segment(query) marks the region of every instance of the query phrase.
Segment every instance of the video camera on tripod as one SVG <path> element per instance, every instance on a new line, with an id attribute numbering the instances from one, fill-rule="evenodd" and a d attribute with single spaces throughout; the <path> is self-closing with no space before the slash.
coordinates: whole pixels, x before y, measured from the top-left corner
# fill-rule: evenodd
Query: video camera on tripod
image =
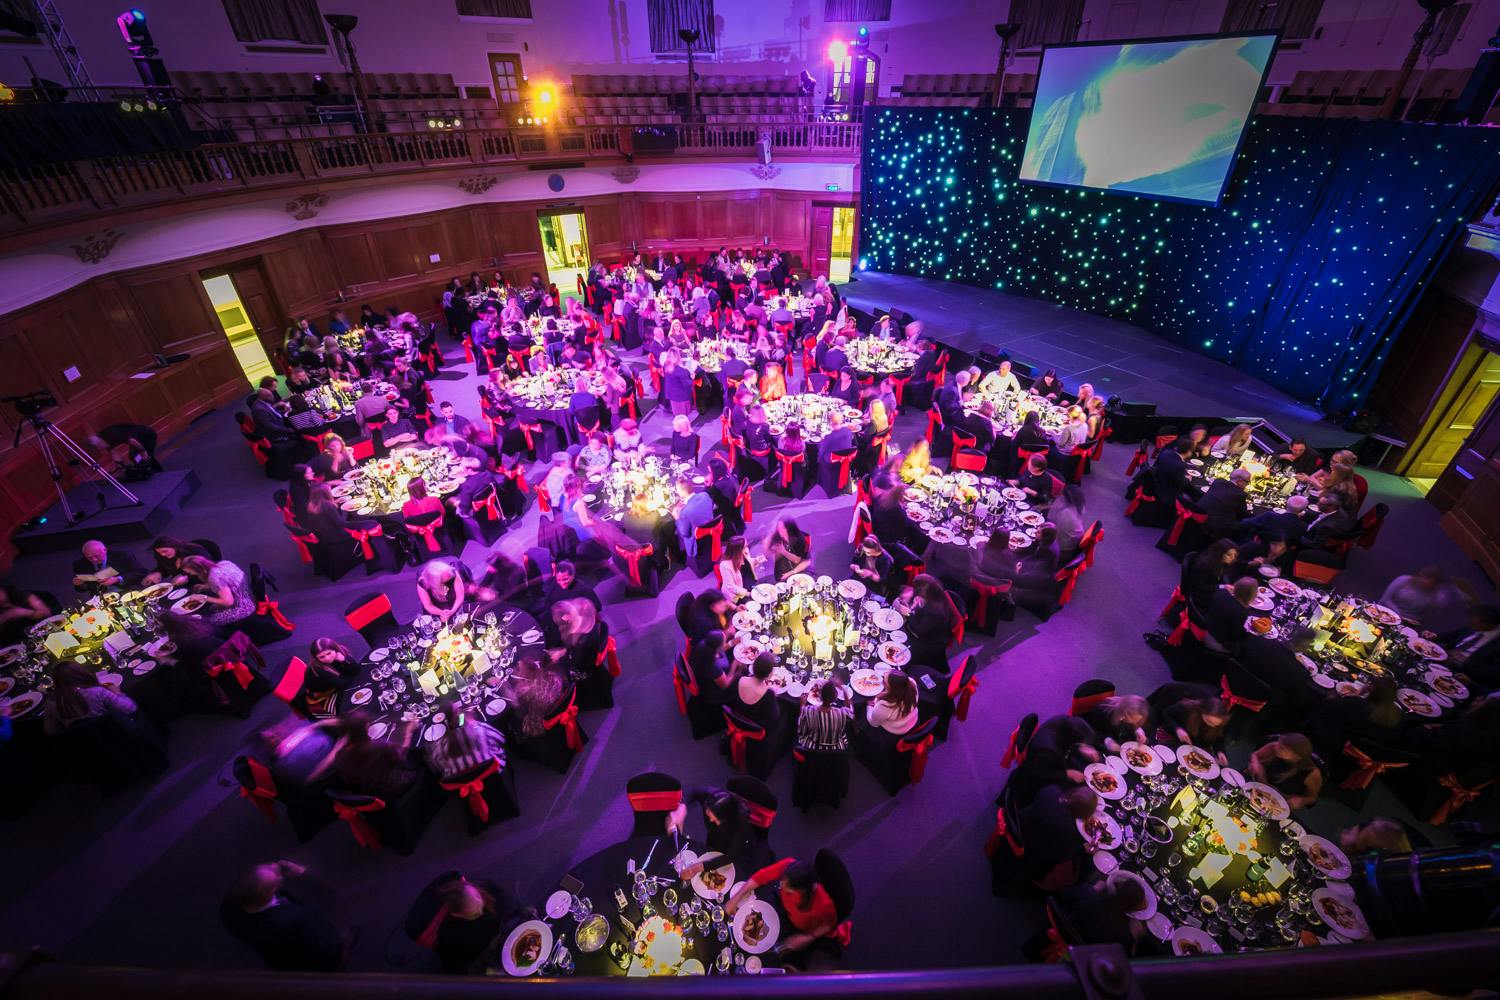
<path id="1" fill-rule="evenodd" d="M 44 410 L 58 405 L 58 401 L 53 393 L 49 390 L 43 389 L 20 395 L 0 397 L 0 403 L 11 403 L 22 416 L 33 419 Z"/>
<path id="2" fill-rule="evenodd" d="M 33 439 L 46 464 L 63 512 L 69 523 L 76 523 L 84 518 L 85 514 L 75 511 L 63 486 L 63 473 L 52 451 L 52 443 L 71 453 L 78 462 L 111 485 L 133 506 L 139 506 L 142 501 L 122 484 L 119 479 L 103 468 L 91 454 L 41 414 L 45 409 L 58 405 L 58 400 L 50 390 L 42 389 L 19 395 L 0 397 L 0 403 L 11 403 L 25 420 L 17 425 L 13 446 L 18 448 L 26 427 L 30 426 L 33 432 Z M 100 499 L 101 509 L 105 503 L 101 493 Z"/>

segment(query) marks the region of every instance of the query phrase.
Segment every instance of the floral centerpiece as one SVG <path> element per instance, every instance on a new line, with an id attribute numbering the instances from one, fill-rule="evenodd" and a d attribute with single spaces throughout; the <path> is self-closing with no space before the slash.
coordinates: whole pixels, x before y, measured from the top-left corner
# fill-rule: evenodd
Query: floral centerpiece
<path id="1" fill-rule="evenodd" d="M 675 515 L 679 502 L 675 486 L 676 476 L 691 473 L 691 466 L 686 463 L 670 461 L 651 454 L 636 459 L 614 464 L 598 481 L 604 508 L 612 516 L 620 516 L 633 506 L 637 497 L 642 497 L 645 509 L 660 517 Z"/>
<path id="2" fill-rule="evenodd" d="M 565 409 L 569 404 L 575 381 L 581 373 L 585 376 L 589 391 L 602 398 L 605 394 L 605 388 L 601 374 L 596 372 L 582 373 L 571 370 L 549 369 L 539 373 L 518 378 L 511 383 L 510 390 L 512 397 L 535 409 L 544 410 Z"/>
<path id="3" fill-rule="evenodd" d="M 844 349 L 850 365 L 855 371 L 884 375 L 910 371 L 915 367 L 918 359 L 917 353 L 904 345 L 891 342 L 875 337 L 861 337 L 848 344 Z"/>
<path id="4" fill-rule="evenodd" d="M 112 614 L 106 609 L 101 607 L 89 609 L 73 615 L 64 626 L 64 630 L 78 639 L 83 640 L 96 639 L 116 629 L 116 623 Z"/>
<path id="5" fill-rule="evenodd" d="M 390 512 L 399 510 L 408 498 L 407 487 L 412 478 L 423 477 L 431 494 L 442 495 L 456 490 L 469 473 L 460 462 L 447 448 L 401 448 L 385 457 L 368 461 L 347 473 L 332 492 L 343 500 L 342 509 L 364 513 Z"/>
<path id="6" fill-rule="evenodd" d="M 800 424 L 805 439 L 817 442 L 830 431 L 830 418 L 834 412 L 841 412 L 845 419 L 845 425 L 857 431 L 862 421 L 860 411 L 833 397 L 811 394 L 793 394 L 765 403 L 764 407 L 769 427 L 772 433 L 779 436 L 790 423 Z"/>
<path id="7" fill-rule="evenodd" d="M 653 914 L 643 920 L 637 928 L 632 949 L 632 959 L 627 976 L 675 976 L 686 959 L 686 941 L 681 928 L 674 922 L 659 914 Z"/>
<path id="8" fill-rule="evenodd" d="M 693 346 L 694 355 L 703 372 L 718 373 L 721 369 L 724 361 L 733 358 L 749 363 L 753 357 L 748 345 L 740 341 L 722 338 L 708 338 L 697 341 Z"/>
<path id="9" fill-rule="evenodd" d="M 1042 427 L 1048 434 L 1055 434 L 1067 424 L 1067 408 L 1039 396 L 1007 389 L 977 388 L 965 400 L 966 409 L 974 413 L 985 400 L 993 402 L 995 410 L 994 418 L 1001 432 L 1007 436 L 1013 436 L 1020 427 L 1028 413 L 1036 411 Z"/>

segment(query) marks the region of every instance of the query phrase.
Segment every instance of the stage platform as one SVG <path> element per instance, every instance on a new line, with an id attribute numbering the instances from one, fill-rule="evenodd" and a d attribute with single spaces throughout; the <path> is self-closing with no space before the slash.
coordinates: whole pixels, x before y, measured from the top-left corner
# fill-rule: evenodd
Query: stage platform
<path id="1" fill-rule="evenodd" d="M 84 517 L 71 525 L 64 515 L 60 503 L 54 503 L 44 514 L 45 520 L 30 530 L 18 531 L 13 538 L 16 546 L 21 553 L 36 553 L 78 548 L 88 539 L 97 539 L 110 544 L 150 540 L 160 534 L 201 484 L 194 470 L 168 469 L 143 482 L 124 484 L 143 502 L 133 507 L 107 482 L 89 482 L 73 488 L 67 495 L 69 504 Z"/>
<path id="2" fill-rule="evenodd" d="M 1243 372 L 1179 346 L 1132 324 L 1040 300 L 958 283 L 877 272 L 862 272 L 840 290 L 853 305 L 878 315 L 896 307 L 922 321 L 924 336 L 968 352 L 997 347 L 1041 371 L 1054 367 L 1069 389 L 1088 381 L 1101 396 L 1157 405 L 1159 414 L 1263 418 L 1290 436 L 1305 436 L 1316 448 L 1347 446 L 1363 437 L 1323 420 L 1320 412 Z"/>

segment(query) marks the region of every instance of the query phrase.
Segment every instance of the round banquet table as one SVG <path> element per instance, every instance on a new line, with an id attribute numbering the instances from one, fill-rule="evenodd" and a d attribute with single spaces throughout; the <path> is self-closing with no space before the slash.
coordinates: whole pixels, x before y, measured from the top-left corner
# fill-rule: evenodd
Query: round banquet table
<path id="1" fill-rule="evenodd" d="M 1023 549 L 1034 542 L 1036 529 L 1046 521 L 1044 515 L 1031 509 L 1023 492 L 994 477 L 979 475 L 970 472 L 942 473 L 933 468 L 905 490 L 903 507 L 908 517 L 925 536 L 937 543 L 984 548 L 996 527 L 1009 530 L 1011 549 Z"/>
<path id="2" fill-rule="evenodd" d="M 1030 393 L 1007 390 L 989 390 L 975 386 L 972 393 L 965 399 L 965 410 L 970 413 L 977 412 L 984 401 L 993 401 L 995 408 L 994 421 L 999 437 L 1013 438 L 1021 426 L 1027 413 L 1033 410 L 1038 412 L 1042 428 L 1050 436 L 1055 436 L 1067 423 L 1067 407 Z"/>
<path id="3" fill-rule="evenodd" d="M 1266 457 L 1247 452 L 1239 459 L 1220 458 L 1188 459 L 1186 467 L 1189 488 L 1200 493 L 1206 492 L 1213 481 L 1227 478 L 1234 469 L 1243 466 L 1252 470 L 1252 479 L 1246 490 L 1247 500 L 1253 513 L 1284 509 L 1287 497 L 1300 493 L 1312 497 L 1316 492 L 1315 488 L 1298 482 L 1285 466 Z"/>
<path id="4" fill-rule="evenodd" d="M 634 942 L 648 931 L 681 943 L 680 953 L 669 947 L 665 956 L 654 949 L 649 958 L 680 958 L 683 964 L 697 962 L 708 975 L 745 974 L 748 955 L 742 948 L 720 903 L 752 872 L 739 870 L 738 863 L 720 891 L 700 893 L 693 884 L 679 878 L 671 861 L 679 856 L 679 845 L 665 832 L 661 837 L 635 836 L 575 863 L 540 908 L 538 923 L 545 925 L 554 944 L 539 968 L 515 964 L 514 956 L 506 953 L 528 930 L 517 928 L 495 945 L 481 963 L 489 975 L 540 974 L 558 976 L 634 976 L 687 974 L 677 962 L 639 960 L 632 954 Z M 757 890 L 755 898 L 778 912 L 779 931 L 774 939 L 757 943 L 761 952 L 749 965 L 774 965 L 774 941 L 788 936 L 790 925 L 778 906 L 774 884 Z M 598 915 L 607 923 L 607 936 L 601 935 L 596 950 L 586 951 L 579 945 L 578 928 Z M 703 848 L 684 837 L 680 847 L 696 856 Z M 555 899 L 558 905 L 549 913 L 547 903 Z"/>
<path id="5" fill-rule="evenodd" d="M 873 377 L 877 379 L 893 376 L 909 375 L 914 369 L 918 359 L 917 352 L 905 346 L 876 337 L 864 336 L 850 342 L 844 349 L 849 365 L 859 379 Z"/>
<path id="6" fill-rule="evenodd" d="M 748 344 L 738 340 L 716 337 L 698 339 L 693 346 L 694 357 L 701 371 L 710 374 L 720 373 L 724 361 L 735 358 L 754 367 L 754 353 Z"/>
<path id="7" fill-rule="evenodd" d="M 456 696 L 467 709 L 503 728 L 507 703 L 487 681 L 504 682 L 517 659 L 541 656 L 545 638 L 535 619 L 525 611 L 493 603 L 472 611 L 464 611 L 453 619 L 457 627 L 445 630 L 433 616 L 419 616 L 410 627 L 398 631 L 384 644 L 371 649 L 362 662 L 360 679 L 338 694 L 335 709 L 340 715 L 359 709 L 374 715 L 368 732 L 379 740 L 394 730 L 396 722 L 421 722 L 420 741 L 425 744 L 442 737 L 447 719 L 433 718 L 442 711 L 435 706 L 439 697 Z M 457 637 L 469 643 L 446 657 L 439 655 L 446 642 Z M 425 692 L 419 680 L 430 673 L 431 693 Z"/>
<path id="8" fill-rule="evenodd" d="M 519 420 L 526 423 L 545 421 L 555 425 L 562 441 L 571 440 L 574 433 L 569 408 L 576 378 L 581 374 L 586 378 L 588 390 L 598 401 L 600 412 L 603 417 L 606 387 L 601 373 L 569 369 L 551 369 L 537 374 L 521 376 L 510 383 L 509 392 Z"/>
<path id="9" fill-rule="evenodd" d="M 385 457 L 367 460 L 345 474 L 329 488 L 347 516 L 399 518 L 403 504 L 410 498 L 406 487 L 412 478 L 423 477 L 431 496 L 442 497 L 457 491 L 471 473 L 452 452 L 442 447 L 431 448 L 406 446 L 397 448 Z"/>
<path id="10" fill-rule="evenodd" d="M 1287 643 L 1296 628 L 1311 625 L 1318 634 L 1311 652 L 1294 654 L 1306 671 L 1309 684 L 1340 697 L 1366 697 L 1369 678 L 1389 675 L 1399 686 L 1397 702 L 1403 712 L 1420 719 L 1435 719 L 1451 713 L 1469 700 L 1471 693 L 1443 662 L 1448 654 L 1436 643 L 1421 637 L 1415 629 L 1403 624 L 1396 611 L 1358 598 L 1319 593 L 1282 578 L 1271 578 L 1262 587 L 1251 605 L 1252 613 L 1245 626 L 1248 632 Z"/>
<path id="11" fill-rule="evenodd" d="M 769 430 L 774 437 L 779 438 L 789 424 L 794 422 L 800 425 L 804 439 L 811 445 L 820 441 L 829 431 L 828 416 L 838 410 L 844 414 L 846 426 L 857 435 L 863 425 L 863 417 L 859 410 L 833 397 L 814 394 L 791 394 L 763 404 Z M 815 459 L 814 453 L 808 457 Z"/>
<path id="12" fill-rule="evenodd" d="M 1334 843 L 1307 833 L 1275 790 L 1247 780 L 1239 772 L 1221 766 L 1208 751 L 1189 745 L 1169 746 L 1126 743 L 1120 754 L 1085 768 L 1085 781 L 1099 796 L 1099 808 L 1092 817 L 1077 824 L 1097 870 L 1109 878 L 1135 878 L 1146 888 L 1146 908 L 1133 914 L 1153 936 L 1180 955 L 1289 946 L 1314 938 L 1325 942 L 1356 940 L 1370 935 L 1347 881 L 1353 866 Z"/>

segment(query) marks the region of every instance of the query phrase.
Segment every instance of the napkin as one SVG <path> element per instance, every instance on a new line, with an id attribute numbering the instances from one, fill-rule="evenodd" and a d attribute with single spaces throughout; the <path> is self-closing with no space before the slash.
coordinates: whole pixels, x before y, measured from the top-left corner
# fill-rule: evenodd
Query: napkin
<path id="1" fill-rule="evenodd" d="M 435 671 L 429 668 L 417 677 L 417 682 L 422 691 L 426 694 L 436 695 L 439 684 L 439 680 Z"/>
<path id="2" fill-rule="evenodd" d="M 1278 889 L 1287 881 L 1291 873 L 1279 859 L 1273 858 L 1266 865 L 1266 872 L 1265 877 L 1273 887 Z"/>
<path id="3" fill-rule="evenodd" d="M 53 632 L 44 641 L 44 645 L 53 656 L 58 659 L 63 659 L 66 651 L 79 645 L 76 639 L 64 632 Z"/>
<path id="4" fill-rule="evenodd" d="M 491 664 L 486 654 L 477 650 L 472 655 L 470 663 L 472 672 L 477 675 L 481 675 L 487 672 L 491 668 Z"/>
<path id="5" fill-rule="evenodd" d="M 104 639 L 103 645 L 114 658 L 118 659 L 120 654 L 134 646 L 135 642 L 127 632 L 121 630 L 113 633 Z"/>

